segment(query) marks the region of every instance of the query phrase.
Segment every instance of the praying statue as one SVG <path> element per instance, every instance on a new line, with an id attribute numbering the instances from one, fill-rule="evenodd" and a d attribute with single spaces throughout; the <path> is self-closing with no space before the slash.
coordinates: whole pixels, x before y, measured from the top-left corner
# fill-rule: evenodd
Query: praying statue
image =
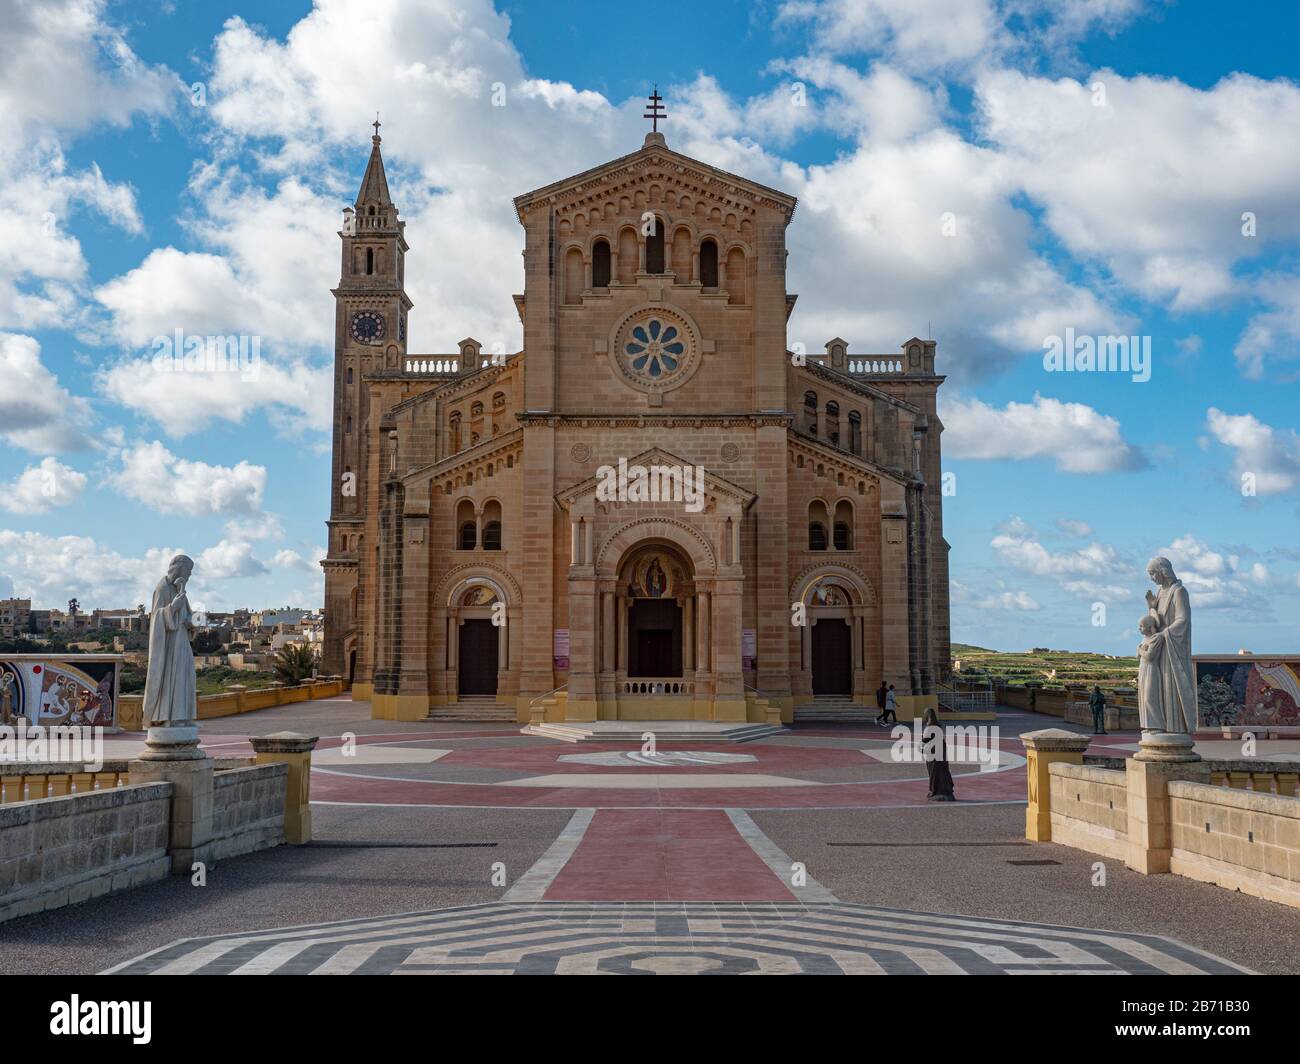
<path id="1" fill-rule="evenodd" d="M 1192 735 L 1198 726 L 1195 673 L 1191 652 L 1191 614 L 1188 592 L 1176 576 L 1170 561 L 1164 557 L 1153 557 L 1147 566 L 1147 574 L 1160 590 L 1146 592 L 1148 614 L 1140 627 L 1144 638 L 1139 650 L 1140 719 L 1143 730 Z"/>
<path id="2" fill-rule="evenodd" d="M 194 724 L 197 715 L 195 663 L 190 641 L 194 629 L 191 609 L 185 588 L 193 569 L 193 562 L 188 556 L 178 555 L 170 561 L 166 574 L 159 582 L 153 594 L 150 616 L 149 647 L 146 682 L 143 703 L 143 717 L 149 724 L 163 727 Z"/>

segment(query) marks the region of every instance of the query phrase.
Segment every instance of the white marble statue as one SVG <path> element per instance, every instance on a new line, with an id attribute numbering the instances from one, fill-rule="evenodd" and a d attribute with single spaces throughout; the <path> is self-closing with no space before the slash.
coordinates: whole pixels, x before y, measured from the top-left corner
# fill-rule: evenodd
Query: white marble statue
<path id="1" fill-rule="evenodd" d="M 1144 640 L 1138 651 L 1139 660 L 1140 716 L 1142 730 L 1192 735 L 1198 726 L 1195 673 L 1191 652 L 1191 614 L 1188 592 L 1176 576 L 1169 559 L 1155 556 L 1147 566 L 1148 577 L 1159 586 L 1158 592 L 1146 591 L 1148 614 L 1141 626 Z"/>
<path id="2" fill-rule="evenodd" d="M 155 589 L 151 605 L 147 672 L 143 706 L 143 718 L 152 725 L 165 727 L 194 724 L 197 716 L 195 663 L 190 641 L 193 631 L 191 607 L 184 589 L 193 569 L 193 561 L 185 555 L 178 555 L 170 561 L 167 572 Z"/>

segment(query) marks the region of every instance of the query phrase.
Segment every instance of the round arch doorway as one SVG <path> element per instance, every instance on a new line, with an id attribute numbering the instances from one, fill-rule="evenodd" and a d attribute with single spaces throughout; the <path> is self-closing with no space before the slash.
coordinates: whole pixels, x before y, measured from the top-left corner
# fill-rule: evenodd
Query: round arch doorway
<path id="1" fill-rule="evenodd" d="M 498 679 L 504 651 L 501 644 L 504 634 L 502 626 L 494 622 L 494 615 L 501 611 L 501 602 L 495 588 L 486 582 L 476 582 L 460 596 L 457 612 L 457 698 L 495 698 L 498 693 Z"/>
<path id="2" fill-rule="evenodd" d="M 812 692 L 814 697 L 837 696 L 852 697 L 854 665 L 853 641 L 854 625 L 851 610 L 852 602 L 848 590 L 831 580 L 822 579 L 811 588 L 806 598 L 809 612 Z"/>

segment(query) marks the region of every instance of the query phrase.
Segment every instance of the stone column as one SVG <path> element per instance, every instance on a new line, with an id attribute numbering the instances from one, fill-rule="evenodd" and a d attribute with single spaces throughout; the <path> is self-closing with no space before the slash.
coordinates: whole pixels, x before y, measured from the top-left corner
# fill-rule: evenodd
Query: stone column
<path id="1" fill-rule="evenodd" d="M 710 592 L 706 590 L 700 590 L 697 594 L 697 638 L 696 667 L 698 672 L 707 675 L 711 670 L 710 622 L 711 618 L 710 597 Z"/>
<path id="2" fill-rule="evenodd" d="M 626 676 L 628 668 L 628 615 L 630 607 L 630 601 L 625 595 L 619 594 L 617 598 L 617 621 L 618 625 L 617 646 L 617 670 L 621 676 Z"/>
<path id="3" fill-rule="evenodd" d="M 1026 750 L 1028 786 L 1028 804 L 1026 812 L 1026 838 L 1032 841 L 1051 841 L 1050 794 L 1050 780 L 1049 765 L 1055 762 L 1082 764 L 1084 752 L 1092 740 L 1090 736 L 1053 728 L 1022 734 L 1020 738 Z"/>
<path id="4" fill-rule="evenodd" d="M 1168 783 L 1174 779 L 1209 784 L 1211 774 L 1209 766 L 1194 752 L 1192 736 L 1184 734 L 1145 732 L 1138 753 L 1126 762 L 1127 800 L 1127 867 L 1144 874 L 1169 873 L 1172 849 L 1172 819 Z"/>
<path id="5" fill-rule="evenodd" d="M 257 764 L 282 763 L 288 765 L 284 810 L 284 831 L 286 844 L 301 845 L 312 841 L 312 817 L 310 807 L 310 786 L 311 754 L 319 739 L 291 732 L 282 732 L 250 739 Z"/>
<path id="6" fill-rule="evenodd" d="M 616 669 L 615 606 L 614 592 L 606 591 L 601 593 L 601 621 L 600 632 L 601 654 L 601 672 L 611 673 Z"/>
<path id="7" fill-rule="evenodd" d="M 688 676 L 695 671 L 695 627 L 694 623 L 695 607 L 695 598 L 693 594 L 686 594 L 683 599 L 682 608 L 683 638 L 683 673 Z"/>

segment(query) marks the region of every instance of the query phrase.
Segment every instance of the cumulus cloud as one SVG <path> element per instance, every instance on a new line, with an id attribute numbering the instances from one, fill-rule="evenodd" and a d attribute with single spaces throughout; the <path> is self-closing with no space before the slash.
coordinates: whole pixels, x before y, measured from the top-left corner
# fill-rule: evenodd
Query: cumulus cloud
<path id="1" fill-rule="evenodd" d="M 77 501 L 84 491 L 88 477 L 50 457 L 46 457 L 37 465 L 28 467 L 11 482 L 0 485 L 0 507 L 12 513 L 26 515 L 40 515 L 58 507 L 68 506 Z"/>
<path id="2" fill-rule="evenodd" d="M 1171 544 L 1157 550 L 1156 555 L 1168 557 L 1178 576 L 1188 590 L 1194 608 L 1217 609 L 1247 609 L 1263 612 L 1269 612 L 1267 600 L 1252 587 L 1266 584 L 1269 580 L 1269 570 L 1261 563 L 1245 563 L 1237 555 L 1226 555 L 1189 532 L 1173 540 Z"/>
<path id="3" fill-rule="evenodd" d="M 1120 598 L 1130 593 L 1124 584 L 1112 581 L 1129 580 L 1135 576 L 1133 567 L 1113 546 L 1094 541 L 1081 548 L 1054 552 L 1044 545 L 1029 528 L 1022 524 L 1003 527 L 991 541 L 990 545 L 1005 565 L 1032 576 L 1051 579 L 1069 594 L 1096 599 Z"/>
<path id="4" fill-rule="evenodd" d="M 37 608 L 62 607 L 71 597 L 111 608 L 121 608 L 142 602 L 147 603 L 170 558 L 181 552 L 174 548 L 149 548 L 140 556 L 124 555 L 85 536 L 48 536 L 35 532 L 0 529 L 0 583 L 9 582 L 15 595 L 31 599 Z M 196 573 L 195 588 L 202 590 L 207 578 Z"/>
<path id="5" fill-rule="evenodd" d="M 306 557 L 294 550 L 286 548 L 277 552 L 272 559 L 274 565 L 281 568 L 292 569 L 315 574 L 320 572 L 319 561 L 325 557 L 326 552 L 324 548 L 318 548 L 312 552 L 311 557 Z"/>
<path id="6" fill-rule="evenodd" d="M 948 458 L 1025 460 L 1035 458 L 1051 458 L 1059 471 L 1086 474 L 1129 471 L 1143 468 L 1147 463 L 1138 450 L 1123 439 L 1119 421 L 1086 405 L 1036 396 L 1031 403 L 1010 402 L 999 410 L 975 398 L 941 397 L 939 411 L 945 427 L 944 444 Z"/>
<path id="7" fill-rule="evenodd" d="M 92 445 L 84 427 L 91 419 L 90 406 L 84 399 L 71 395 L 41 361 L 41 346 L 33 337 L 9 333 L 0 333 L 0 380 L 4 386 L 0 391 L 0 437 L 22 449 L 38 452 L 62 452 L 88 449 Z"/>
<path id="8" fill-rule="evenodd" d="M 121 467 L 109 476 L 108 483 L 129 497 L 163 514 L 202 517 L 238 514 L 256 518 L 260 515 L 267 474 L 265 467 L 242 461 L 233 466 L 227 467 L 179 458 L 158 441 L 150 443 L 141 442 L 124 450 L 119 456 Z"/>
<path id="9" fill-rule="evenodd" d="M 269 573 L 268 567 L 253 556 L 251 544 L 223 538 L 219 543 L 202 551 L 196 560 L 196 570 L 201 567 L 207 577 L 216 580 L 240 577 L 247 577 L 263 575 Z"/>
<path id="10" fill-rule="evenodd" d="M 1211 406 L 1207 412 L 1207 425 L 1214 438 L 1234 451 L 1232 476 L 1243 486 L 1252 482 L 1255 494 L 1264 495 L 1292 492 L 1300 486 L 1300 435 L 1295 430 L 1274 428 L 1250 414 L 1232 415 Z"/>
<path id="11" fill-rule="evenodd" d="M 1086 538 L 1092 534 L 1092 528 L 1085 522 L 1068 518 L 1061 518 L 1056 521 L 1056 527 L 1066 535 L 1076 538 Z"/>

